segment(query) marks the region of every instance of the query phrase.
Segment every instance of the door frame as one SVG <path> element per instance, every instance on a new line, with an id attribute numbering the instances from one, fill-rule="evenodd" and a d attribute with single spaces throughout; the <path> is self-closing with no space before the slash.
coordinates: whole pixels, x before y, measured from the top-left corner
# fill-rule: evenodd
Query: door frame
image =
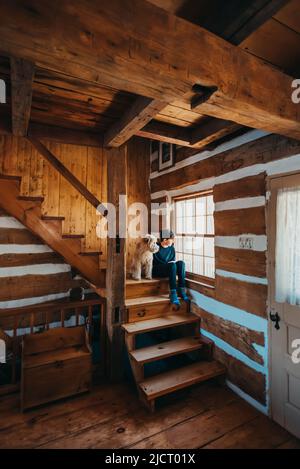
<path id="1" fill-rule="evenodd" d="M 275 245 L 276 237 L 276 222 L 273 231 L 272 226 L 273 219 L 271 197 L 271 180 L 293 176 L 300 176 L 300 170 L 296 171 L 287 172 L 266 176 L 266 232 L 267 240 L 266 263 L 266 271 L 268 283 L 267 306 L 267 317 L 268 325 L 267 329 L 268 335 L 268 366 L 267 401 L 269 404 L 268 414 L 272 419 L 274 414 L 273 403 L 273 399 L 274 389 L 272 385 L 272 337 L 274 325 L 270 319 L 270 315 L 272 304 L 272 294 L 274 290 L 271 287 L 271 282 L 275 283 L 274 272 L 274 266 L 272 265 L 275 261 L 273 254 L 273 249 Z M 284 420 L 281 425 L 284 426 Z"/>

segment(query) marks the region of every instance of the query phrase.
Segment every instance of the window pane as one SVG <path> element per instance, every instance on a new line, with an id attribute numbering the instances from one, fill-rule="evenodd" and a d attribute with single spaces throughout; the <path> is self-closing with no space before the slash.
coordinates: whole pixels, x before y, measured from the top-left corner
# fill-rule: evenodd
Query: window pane
<path id="1" fill-rule="evenodd" d="M 203 244 L 204 238 L 200 237 L 195 237 L 194 239 L 194 243 L 193 247 L 194 251 L 194 254 L 199 255 L 203 255 Z"/>
<path id="2" fill-rule="evenodd" d="M 184 232 L 190 234 L 191 232 L 191 234 L 195 232 L 195 218 L 193 217 L 187 217 L 189 218 L 185 218 L 185 221 Z"/>
<path id="3" fill-rule="evenodd" d="M 183 217 L 184 215 L 184 209 L 185 201 L 180 201 L 176 202 L 176 216 L 179 217 Z"/>
<path id="4" fill-rule="evenodd" d="M 204 275 L 204 266 L 203 262 L 204 258 L 201 256 L 194 256 L 194 273 L 200 275 Z"/>
<path id="5" fill-rule="evenodd" d="M 178 251 L 182 252 L 183 251 L 182 238 L 181 236 L 176 236 L 175 241 L 175 250 Z"/>
<path id="6" fill-rule="evenodd" d="M 300 224 L 300 186 L 293 188 L 289 188 L 279 189 L 277 197 L 276 220 L 276 252 L 275 256 L 276 261 L 275 278 L 276 291 L 275 298 L 278 303 L 287 303 L 291 305 L 300 305 L 300 244 L 299 240 Z"/>
<path id="7" fill-rule="evenodd" d="M 185 216 L 188 217 L 193 217 L 195 214 L 195 199 L 189 199 L 191 200 L 186 200 L 186 204 L 185 208 L 186 208 Z"/>
<path id="8" fill-rule="evenodd" d="M 176 232 L 179 233 L 183 233 L 183 218 L 177 218 L 176 223 Z"/>
<path id="9" fill-rule="evenodd" d="M 214 222 L 212 214 L 211 216 L 210 214 L 207 218 L 207 234 L 214 234 Z"/>
<path id="10" fill-rule="evenodd" d="M 183 240 L 183 251 L 186 253 L 191 254 L 193 251 L 193 238 L 189 237 L 184 237 Z"/>
<path id="11" fill-rule="evenodd" d="M 184 259 L 186 266 L 186 270 L 190 272 L 192 272 L 192 255 L 186 254 L 184 254 Z"/>
<path id="12" fill-rule="evenodd" d="M 206 202 L 205 197 L 200 197 L 196 199 L 196 215 L 205 215 L 206 213 Z"/>
<path id="13" fill-rule="evenodd" d="M 205 238 L 204 241 L 204 255 L 210 257 L 214 257 L 214 238 Z"/>
<path id="14" fill-rule="evenodd" d="M 206 223 L 205 216 L 197 216 L 196 219 L 196 233 L 203 234 L 205 234 L 206 230 Z"/>
<path id="15" fill-rule="evenodd" d="M 214 278 L 215 276 L 215 271 L 214 273 L 215 267 L 215 263 L 213 258 L 204 258 L 205 269 L 204 270 L 204 275 L 208 277 Z"/>
<path id="16" fill-rule="evenodd" d="M 207 214 L 210 215 L 208 214 L 212 215 L 214 210 L 213 196 L 211 195 L 209 196 L 207 196 Z"/>

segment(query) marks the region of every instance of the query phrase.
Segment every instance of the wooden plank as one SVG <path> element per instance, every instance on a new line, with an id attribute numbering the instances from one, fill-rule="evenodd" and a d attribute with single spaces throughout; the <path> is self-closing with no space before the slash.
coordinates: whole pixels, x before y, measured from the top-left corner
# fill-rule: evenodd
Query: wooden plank
<path id="1" fill-rule="evenodd" d="M 250 367 L 245 364 L 231 355 L 228 354 L 215 345 L 214 350 L 214 357 L 226 367 L 227 371 L 227 379 L 232 383 L 259 402 L 266 405 L 266 376 Z"/>
<path id="2" fill-rule="evenodd" d="M 215 288 L 214 286 L 206 285 L 197 281 L 187 278 L 186 281 L 186 285 L 188 289 L 194 290 L 200 293 L 213 298 L 215 297 Z"/>
<path id="3" fill-rule="evenodd" d="M 112 380 L 120 380 L 123 375 L 123 350 L 124 344 L 121 324 L 124 323 L 126 317 L 125 298 L 126 266 L 126 245 L 127 221 L 126 217 L 119 219 L 119 215 L 121 210 L 120 203 L 120 195 L 127 195 L 127 147 L 123 145 L 122 147 L 117 148 L 106 151 L 108 164 L 107 165 L 108 195 L 108 202 L 114 206 L 116 210 L 116 232 L 115 236 L 109 236 L 107 243 L 107 262 L 106 279 L 107 299 L 106 322 L 108 342 L 108 366 L 109 374 Z M 123 204 L 126 213 L 127 207 L 126 200 Z M 123 223 L 123 231 L 121 228 L 120 223 Z"/>
<path id="4" fill-rule="evenodd" d="M 36 244 L 40 245 L 44 243 L 42 240 L 27 230 L 26 229 L 0 228 L 0 245 L 11 244 L 26 244 L 24 245 L 31 244 Z"/>
<path id="5" fill-rule="evenodd" d="M 135 323 L 123 324 L 122 328 L 129 334 L 135 334 L 142 333 L 155 330 L 173 327 L 185 324 L 195 323 L 200 320 L 196 316 L 188 314 L 170 314 L 162 317 L 139 322 Z"/>
<path id="6" fill-rule="evenodd" d="M 197 183 L 200 179 L 218 176 L 235 170 L 251 166 L 257 164 L 262 164 L 288 157 L 299 153 L 300 149 L 300 143 L 295 140 L 285 138 L 278 135 L 269 135 L 262 138 L 239 146 L 221 153 L 215 158 L 209 158 L 182 168 L 176 169 L 170 173 L 165 174 L 151 179 L 151 193 L 174 189 Z"/>
<path id="7" fill-rule="evenodd" d="M 139 136 L 145 138 L 152 139 L 174 144 L 186 146 L 190 146 L 190 133 L 188 129 L 156 120 L 151 120 L 147 125 L 135 133 Z"/>
<path id="8" fill-rule="evenodd" d="M 224 136 L 233 133 L 241 127 L 239 125 L 233 122 L 222 119 L 210 119 L 191 131 L 191 135 L 190 144 L 198 148 L 201 148 L 220 138 Z"/>
<path id="9" fill-rule="evenodd" d="M 12 110 L 12 130 L 14 135 L 19 136 L 26 136 L 27 134 L 31 111 L 32 93 L 32 83 L 33 83 L 35 67 L 33 63 L 19 58 L 11 57 L 10 61 L 11 71 L 11 88 Z"/>
<path id="10" fill-rule="evenodd" d="M 236 272 L 241 274 L 265 278 L 266 276 L 266 253 L 262 251 L 256 251 L 244 249 L 234 249 L 226 248 L 215 246 L 215 255 L 216 269 L 219 269 L 231 272 Z"/>
<path id="11" fill-rule="evenodd" d="M 291 78 L 205 30 L 168 13 L 147 2 L 132 1 L 128 4 L 118 0 L 102 2 L 100 11 L 91 1 L 88 9 L 84 0 L 78 1 L 71 12 L 66 1 L 56 6 L 57 15 L 53 15 L 53 6 L 36 6 L 35 0 L 29 0 L 28 8 L 24 10 L 15 2 L 1 4 L 2 13 L 6 20 L 1 26 L 2 50 L 5 54 L 21 56 L 44 67 L 95 82 L 101 80 L 104 84 L 167 102 L 171 102 L 189 91 L 196 82 L 206 86 L 216 85 L 220 90 L 200 108 L 204 114 L 275 132 L 296 138 L 300 136 L 298 110 L 290 99 L 290 88 Z M 30 6 L 34 8 L 39 19 L 38 25 L 43 24 L 43 36 L 33 20 Z M 240 78 L 240 69 L 249 79 L 239 80 L 238 90 L 230 85 Z M 280 93 L 274 94 L 267 84 L 271 82 Z M 65 24 L 69 25 L 66 44 Z M 169 38 L 167 43 L 161 41 L 162 35 Z M 123 19 L 122 28 L 118 27 L 119 18 Z M 282 113 L 282 102 L 288 103 Z M 83 42 L 79 30 L 85 38 Z M 74 62 L 74 50 L 77 54 Z"/>
<path id="12" fill-rule="evenodd" d="M 255 449 L 257 450 L 275 448 L 291 440 L 291 435 L 282 427 L 278 425 L 270 419 L 260 414 L 256 419 L 250 421 L 227 433 L 227 434 L 204 446 L 203 449 L 241 449 L 245 450 L 250 449 Z"/>
<path id="13" fill-rule="evenodd" d="M 57 293 L 67 292 L 69 290 L 71 283 L 71 278 L 70 273 L 58 273 L 60 274 L 40 275 L 27 275 L 16 277 L 7 277 L 1 278 L 0 289 L 0 301 L 10 301 L 25 298 L 29 298 L 47 295 Z"/>
<path id="14" fill-rule="evenodd" d="M 0 267 L 11 267 L 32 265 L 52 263 L 57 264 L 66 262 L 61 256 L 54 252 L 44 252 L 46 253 L 28 254 L 4 254 L 0 255 Z"/>
<path id="15" fill-rule="evenodd" d="M 194 303 L 192 303 L 191 310 L 201 318 L 201 328 L 226 342 L 253 360 L 260 364 L 264 364 L 263 357 L 259 354 L 254 346 L 254 344 L 265 346 L 264 334 L 247 328 L 247 327 L 239 325 L 233 321 L 229 321 L 208 312 L 198 306 Z"/>
<path id="16" fill-rule="evenodd" d="M 76 188 L 76 190 L 80 192 L 96 209 L 101 203 L 94 195 L 90 193 L 82 183 L 61 163 L 41 142 L 29 136 L 28 139 L 41 155 L 65 178 L 66 178 L 69 183 Z"/>
<path id="17" fill-rule="evenodd" d="M 136 443 L 130 446 L 130 449 L 153 449 L 157 448 L 164 449 L 169 449 L 180 448 L 178 449 L 188 448 L 192 449 L 201 447 L 218 438 L 256 417 L 256 410 L 251 406 L 243 401 L 228 403 L 221 408 L 208 410 L 198 414 L 191 418 L 178 424 L 168 428 Z"/>
<path id="18" fill-rule="evenodd" d="M 142 128 L 166 106 L 164 102 L 143 97 L 138 97 L 131 107 L 126 111 L 124 115 L 107 130 L 104 135 L 104 146 L 109 147 L 117 147 L 121 145 L 131 138 L 138 131 Z"/>
<path id="19" fill-rule="evenodd" d="M 215 232 L 215 236 L 231 236 L 240 235 L 244 233 L 248 233 L 258 235 L 266 235 L 265 208 L 263 205 L 258 207 L 219 211 L 214 212 Z"/>
<path id="20" fill-rule="evenodd" d="M 183 388 L 224 374 L 224 368 L 220 363 L 213 361 L 206 362 L 202 361 L 197 363 L 173 370 L 148 378 L 140 383 L 139 384 L 140 387 L 145 394 L 148 400 L 157 398 L 158 397 L 175 391 Z"/>
<path id="21" fill-rule="evenodd" d="M 192 351 L 199 350 L 202 346 L 201 338 L 198 336 L 194 337 L 186 337 L 166 342 L 162 342 L 156 345 L 147 347 L 130 352 L 130 356 L 136 361 L 141 364 L 147 363 L 151 362 L 183 353 L 192 352 Z"/>
<path id="22" fill-rule="evenodd" d="M 216 275 L 216 299 L 221 302 L 227 304 L 256 315 L 266 318 L 267 314 L 266 301 L 267 303 L 267 285 L 263 285 L 246 282 L 227 277 L 223 277 L 219 275 Z"/>
<path id="23" fill-rule="evenodd" d="M 266 191 L 266 186 L 265 181 L 266 173 L 260 173 L 260 174 L 239 179 L 236 181 L 231 181 L 227 183 L 219 184 L 215 184 L 213 194 L 215 203 L 238 198 L 264 196 Z"/>
<path id="24" fill-rule="evenodd" d="M 168 280 L 157 280 L 159 279 L 147 280 L 144 279 L 140 281 L 130 280 L 126 280 L 126 301 L 128 299 L 140 297 L 159 295 L 168 293 L 169 288 L 168 284 Z"/>

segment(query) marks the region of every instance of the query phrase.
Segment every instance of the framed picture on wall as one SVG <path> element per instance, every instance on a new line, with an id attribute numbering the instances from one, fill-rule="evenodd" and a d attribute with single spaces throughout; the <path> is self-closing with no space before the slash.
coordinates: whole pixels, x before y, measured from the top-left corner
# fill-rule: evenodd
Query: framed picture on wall
<path id="1" fill-rule="evenodd" d="M 163 142 L 159 142 L 159 160 L 158 171 L 161 171 L 167 169 L 171 167 L 175 164 L 175 145 L 168 143 Z"/>

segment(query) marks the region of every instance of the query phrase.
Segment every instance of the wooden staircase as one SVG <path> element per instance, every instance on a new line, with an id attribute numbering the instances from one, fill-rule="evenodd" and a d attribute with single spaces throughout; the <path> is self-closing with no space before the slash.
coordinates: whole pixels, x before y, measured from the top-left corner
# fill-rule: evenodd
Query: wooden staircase
<path id="1" fill-rule="evenodd" d="M 105 284 L 105 271 L 99 269 L 99 257 L 100 253 L 81 252 L 81 242 L 83 235 L 70 235 L 62 233 L 62 224 L 65 217 L 55 217 L 43 216 L 41 206 L 44 199 L 42 197 L 22 196 L 20 194 L 21 177 L 15 176 L 0 175 L 0 206 L 12 216 L 19 220 L 23 225 L 40 238 L 49 246 L 58 253 L 87 280 L 95 287 L 103 287 Z"/>
<path id="2" fill-rule="evenodd" d="M 213 350 L 213 342 L 200 334 L 200 318 L 190 312 L 189 304 L 181 302 L 181 307 L 177 309 L 169 303 L 167 278 L 140 281 L 128 280 L 126 284 L 126 297 L 127 323 L 122 325 L 125 335 L 125 341 L 133 374 L 141 401 L 152 411 L 154 411 L 156 398 L 209 379 L 217 377 L 224 376 L 225 372 L 224 366 L 212 358 Z M 183 366 L 145 378 L 145 365 L 176 356 L 181 356 L 197 352 L 197 360 Z M 175 333 L 175 338 L 163 342 L 159 341 L 152 345 L 140 348 L 136 347 L 136 340 L 139 335 L 163 330 L 168 330 Z"/>

